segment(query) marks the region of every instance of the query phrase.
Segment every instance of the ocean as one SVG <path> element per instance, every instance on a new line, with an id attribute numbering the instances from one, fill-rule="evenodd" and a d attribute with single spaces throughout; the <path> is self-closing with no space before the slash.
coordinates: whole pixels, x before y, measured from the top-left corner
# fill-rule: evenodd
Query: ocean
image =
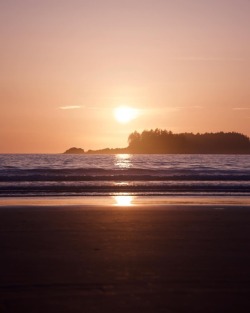
<path id="1" fill-rule="evenodd" d="M 0 197 L 84 196 L 110 196 L 123 195 L 146 196 L 209 196 L 209 195 L 250 197 L 250 155 L 131 155 L 127 154 L 115 155 L 84 155 L 44 154 L 1 154 L 0 159 Z"/>

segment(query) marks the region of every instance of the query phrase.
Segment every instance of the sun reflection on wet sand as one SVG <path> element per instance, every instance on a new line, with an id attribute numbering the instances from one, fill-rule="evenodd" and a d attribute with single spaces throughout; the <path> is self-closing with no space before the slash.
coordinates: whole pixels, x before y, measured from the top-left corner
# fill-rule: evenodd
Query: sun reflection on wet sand
<path id="1" fill-rule="evenodd" d="M 115 156 L 115 166 L 119 168 L 120 169 L 127 169 L 131 167 L 132 165 L 131 158 L 133 157 L 129 154 L 118 154 L 116 155 Z"/>
<path id="2" fill-rule="evenodd" d="M 115 201 L 115 206 L 132 206 L 133 204 L 134 196 L 126 195 L 118 195 L 120 196 L 115 196 L 113 197 Z"/>

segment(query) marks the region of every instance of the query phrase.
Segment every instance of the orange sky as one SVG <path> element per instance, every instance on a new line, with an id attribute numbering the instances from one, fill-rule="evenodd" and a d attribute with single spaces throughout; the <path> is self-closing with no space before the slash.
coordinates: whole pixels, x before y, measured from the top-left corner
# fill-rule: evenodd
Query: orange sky
<path id="1" fill-rule="evenodd" d="M 9 0 L 0 2 L 0 45 L 1 49 L 0 68 L 0 153 L 59 153 L 73 146 L 81 147 L 86 150 L 110 147 L 126 147 L 128 134 L 135 130 L 162 128 L 178 132 L 199 132 L 238 131 L 250 136 L 250 0 L 178 0 L 172 1 L 164 0 L 66 0 Z M 128 124 L 120 124 L 113 118 L 113 110 L 120 105 L 126 105 L 139 110 L 139 116 Z"/>

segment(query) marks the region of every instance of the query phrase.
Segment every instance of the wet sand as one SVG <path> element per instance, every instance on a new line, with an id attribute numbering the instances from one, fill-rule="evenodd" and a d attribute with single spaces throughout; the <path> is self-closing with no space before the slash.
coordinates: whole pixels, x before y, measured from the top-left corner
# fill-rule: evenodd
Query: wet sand
<path id="1" fill-rule="evenodd" d="M 193 312 L 250 312 L 250 206 L 233 205 L 151 205 L 140 205 L 129 207 L 123 207 L 107 205 L 35 206 L 0 206 L 0 312 L 86 312 L 90 313 L 95 312 Z"/>

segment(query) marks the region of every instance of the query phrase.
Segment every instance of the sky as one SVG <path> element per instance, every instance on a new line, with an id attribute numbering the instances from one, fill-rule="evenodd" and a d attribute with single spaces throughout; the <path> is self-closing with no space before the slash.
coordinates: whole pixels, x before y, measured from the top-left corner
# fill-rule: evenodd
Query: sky
<path id="1" fill-rule="evenodd" d="M 250 0 L 174 0 L 42 0 L 9 0 L 0 2 L 0 153 L 60 153 L 73 146 L 87 150 L 92 149 L 123 147 L 127 146 L 127 139 L 130 132 L 159 128 L 170 130 L 176 133 L 185 132 L 201 132 L 236 131 L 250 136 Z M 121 106 L 126 106 L 137 111 L 137 116 L 125 124 L 114 118 L 114 110 Z"/>

